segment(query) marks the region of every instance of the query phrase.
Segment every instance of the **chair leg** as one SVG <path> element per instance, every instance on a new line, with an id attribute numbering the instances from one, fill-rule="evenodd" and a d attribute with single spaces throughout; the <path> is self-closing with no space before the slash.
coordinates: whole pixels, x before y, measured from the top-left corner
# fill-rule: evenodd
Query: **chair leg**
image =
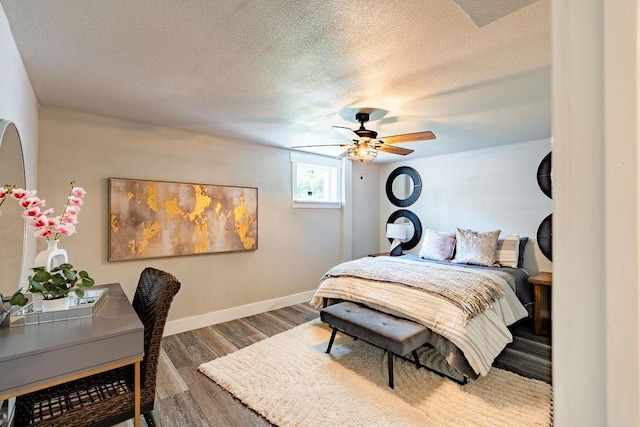
<path id="1" fill-rule="evenodd" d="M 388 360 L 388 369 L 389 383 L 389 387 L 393 389 L 394 387 L 393 365 L 393 354 L 392 352 L 387 350 Z"/>
<path id="2" fill-rule="evenodd" d="M 332 334 L 327 348 L 326 353 L 330 353 L 337 331 L 338 331 L 337 328 L 333 328 Z"/>
<path id="3" fill-rule="evenodd" d="M 152 411 L 150 411 L 143 414 L 146 423 L 148 427 L 155 427 L 156 425 L 153 415 Z"/>

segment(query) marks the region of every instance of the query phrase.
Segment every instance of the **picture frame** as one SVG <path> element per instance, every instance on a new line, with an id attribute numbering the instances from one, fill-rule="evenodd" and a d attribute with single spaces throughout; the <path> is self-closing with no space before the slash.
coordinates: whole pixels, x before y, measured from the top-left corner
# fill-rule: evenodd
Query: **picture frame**
<path id="1" fill-rule="evenodd" d="M 258 249 L 258 188 L 246 187 L 117 178 L 109 178 L 109 261 L 118 261 L 227 252 L 253 251 Z"/>

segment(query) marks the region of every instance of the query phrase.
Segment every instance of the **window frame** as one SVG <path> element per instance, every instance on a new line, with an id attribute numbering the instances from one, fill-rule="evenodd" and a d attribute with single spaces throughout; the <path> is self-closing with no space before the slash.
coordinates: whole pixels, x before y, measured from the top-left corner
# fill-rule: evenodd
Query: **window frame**
<path id="1" fill-rule="evenodd" d="M 293 208 L 324 208 L 341 209 L 344 203 L 344 190 L 343 186 L 344 178 L 344 173 L 343 160 L 321 155 L 316 155 L 307 153 L 291 152 L 291 199 Z M 314 166 L 325 169 L 335 169 L 336 180 L 334 189 L 336 196 L 336 200 L 328 201 L 304 200 L 297 199 L 298 177 L 298 166 Z"/>

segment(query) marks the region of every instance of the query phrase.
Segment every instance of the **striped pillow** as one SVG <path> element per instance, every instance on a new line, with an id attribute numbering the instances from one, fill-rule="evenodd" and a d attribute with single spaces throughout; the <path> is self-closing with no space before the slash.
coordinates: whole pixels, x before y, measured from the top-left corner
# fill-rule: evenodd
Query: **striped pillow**
<path id="1" fill-rule="evenodd" d="M 519 249 L 520 241 L 518 234 L 511 234 L 502 239 L 498 240 L 496 251 L 496 263 L 503 267 L 507 267 L 518 268 Z"/>

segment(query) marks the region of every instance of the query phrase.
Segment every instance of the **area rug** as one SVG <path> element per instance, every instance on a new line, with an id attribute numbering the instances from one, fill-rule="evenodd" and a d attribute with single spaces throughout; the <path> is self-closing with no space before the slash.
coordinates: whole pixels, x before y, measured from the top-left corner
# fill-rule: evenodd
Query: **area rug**
<path id="1" fill-rule="evenodd" d="M 338 333 L 330 355 L 325 353 L 331 330 L 317 319 L 200 366 L 199 370 L 228 391 L 246 405 L 275 425 L 283 426 L 552 426 L 552 390 L 550 385 L 540 381 L 525 378 L 510 372 L 493 368 L 488 375 L 463 386 L 402 360 L 395 359 L 395 389 L 388 388 L 386 356 L 383 351 L 362 341 Z M 422 352 L 421 363 L 438 363 L 435 352 Z"/>

